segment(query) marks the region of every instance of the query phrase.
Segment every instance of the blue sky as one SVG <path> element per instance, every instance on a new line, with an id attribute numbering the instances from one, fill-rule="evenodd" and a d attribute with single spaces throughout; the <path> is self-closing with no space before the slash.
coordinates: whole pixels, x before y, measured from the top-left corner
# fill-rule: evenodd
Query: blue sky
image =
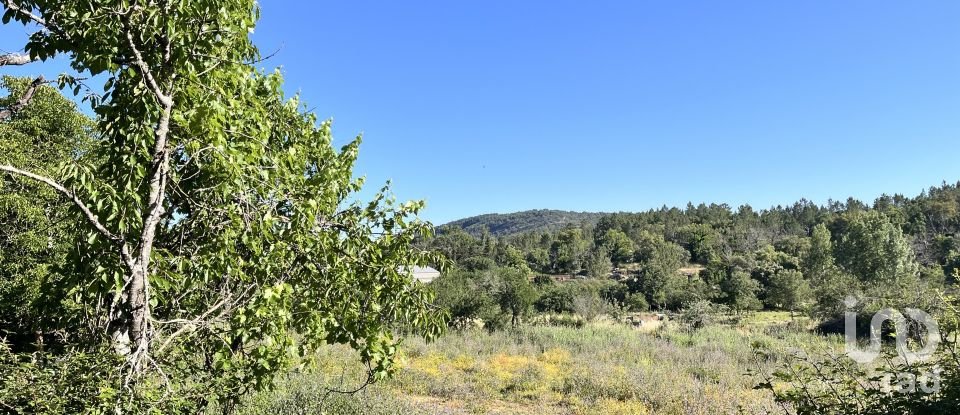
<path id="1" fill-rule="evenodd" d="M 283 67 L 289 93 L 299 92 L 321 118 L 334 118 L 334 133 L 342 144 L 361 131 L 365 135 L 356 173 L 366 175 L 371 191 L 390 178 L 399 199 L 426 198 L 425 218 L 440 223 L 475 214 L 541 208 L 595 211 L 632 211 L 691 202 L 746 203 L 762 208 L 806 198 L 819 202 L 852 196 L 870 201 L 883 192 L 915 195 L 928 186 L 960 180 L 957 146 L 960 128 L 960 2 L 803 1 L 490 1 L 425 2 L 311 1 L 263 2 L 262 20 L 253 37 L 264 54 L 279 52 L 264 65 Z M 0 28 L 0 49 L 13 50 L 22 28 Z"/>

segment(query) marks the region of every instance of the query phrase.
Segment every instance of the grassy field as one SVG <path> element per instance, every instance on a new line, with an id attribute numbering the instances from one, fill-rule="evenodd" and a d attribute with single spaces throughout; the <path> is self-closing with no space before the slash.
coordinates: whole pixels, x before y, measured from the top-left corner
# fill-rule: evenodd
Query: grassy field
<path id="1" fill-rule="evenodd" d="M 492 333 L 480 330 L 452 332 L 429 344 L 417 338 L 406 339 L 402 346 L 401 367 L 394 377 L 353 394 L 328 393 L 329 389 L 349 390 L 362 382 L 362 368 L 351 351 L 344 347 L 328 347 L 311 366 L 282 378 L 276 390 L 249 397 L 240 412 L 250 414 L 306 413 L 405 414 L 483 414 L 629 414 L 662 413 L 673 414 L 764 413 L 778 410 L 768 392 L 753 389 L 759 378 L 749 372 L 770 369 L 797 349 L 809 351 L 840 348 L 840 340 L 808 333 L 802 320 L 792 322 L 788 314 L 759 313 L 730 324 L 717 324 L 693 331 L 673 322 L 650 334 L 613 322 L 596 322 L 581 328 L 530 325 Z M 759 360 L 753 351 L 758 347 L 773 352 Z"/>

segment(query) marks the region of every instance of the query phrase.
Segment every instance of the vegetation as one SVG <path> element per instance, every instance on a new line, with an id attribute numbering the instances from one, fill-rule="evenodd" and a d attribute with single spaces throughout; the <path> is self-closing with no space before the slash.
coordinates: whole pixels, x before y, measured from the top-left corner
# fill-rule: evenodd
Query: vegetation
<path id="1" fill-rule="evenodd" d="M 437 238 L 421 241 L 424 246 L 442 252 L 457 264 L 485 263 L 486 275 L 529 269 L 538 292 L 532 308 L 542 316 L 528 315 L 528 324 L 584 330 L 592 321 L 611 319 L 628 324 L 648 318 L 631 312 L 651 309 L 672 315 L 692 330 L 709 330 L 739 320 L 749 320 L 761 309 L 764 316 L 779 311 L 792 330 L 813 323 L 820 335 L 842 331 L 845 313 L 856 313 L 861 336 L 869 335 L 865 324 L 881 309 L 928 311 L 939 321 L 956 321 L 955 302 L 941 296 L 955 291 L 960 223 L 960 183 L 933 187 L 914 198 L 882 196 L 870 206 L 854 199 L 820 206 L 804 201 L 757 212 L 747 205 L 734 210 L 724 205 L 688 205 L 686 209 L 666 208 L 639 213 L 616 213 L 553 231 L 536 231 L 497 237 L 485 232 L 476 238 L 454 226 L 441 228 Z M 763 341 L 757 349 L 763 360 L 774 356 L 780 367 L 757 366 L 754 379 L 782 411 L 795 413 L 949 413 L 956 405 L 955 331 L 943 333 L 939 355 L 922 364 L 905 360 L 901 350 L 872 365 L 860 365 L 836 350 L 814 352 L 797 343 L 798 354 L 772 352 Z M 902 336 L 917 348 L 927 345 L 924 328 L 909 318 L 905 328 L 885 327 L 890 337 Z M 891 392 L 884 379 L 908 376 L 907 386 L 932 381 L 929 372 L 937 368 L 939 390 L 911 389 Z M 459 309 L 445 302 L 447 285 L 437 284 L 438 304 L 460 319 Z M 482 298 L 483 285 L 462 284 L 477 291 L 467 297 Z M 503 319 L 495 314 L 469 316 L 479 321 Z M 464 282 L 477 279 L 463 273 Z"/>
<path id="2" fill-rule="evenodd" d="M 554 231 L 531 231 L 500 237 L 484 232 L 477 238 L 453 226 L 441 227 L 437 237 L 422 243 L 458 263 L 476 263 L 481 257 L 493 262 L 486 266 L 525 268 L 543 275 L 575 275 L 598 278 L 616 277 L 631 295 L 642 296 L 655 309 L 676 311 L 702 300 L 728 305 L 735 310 L 769 309 L 812 312 L 820 319 L 839 318 L 843 299 L 850 294 L 861 299 L 859 311 L 918 306 L 935 292 L 952 286 L 958 255 L 956 235 L 960 233 L 960 185 L 943 184 L 912 198 L 883 195 L 870 206 L 854 199 L 818 206 L 807 201 L 760 211 L 744 205 L 735 210 L 725 205 L 688 205 L 685 209 L 665 208 L 639 213 L 616 213 L 602 216 L 596 223 L 590 220 Z"/>
<path id="3" fill-rule="evenodd" d="M 853 199 L 819 206 L 808 201 L 763 210 L 714 204 L 610 214 L 542 210 L 462 219 L 437 229 L 417 218 L 423 202 L 396 203 L 386 186 L 367 203 L 356 201 L 364 180 L 352 177 L 361 138 L 335 149 L 330 122 L 320 122 L 297 97 L 286 98 L 280 75 L 257 68 L 263 59 L 249 38 L 260 10 L 254 0 L 174 2 L 3 0 L 3 21 L 35 29 L 21 54 L 0 55 L 0 65 L 38 64 L 56 55 L 68 59 L 73 72 L 55 80 L 3 77 L 0 104 L 0 411 L 15 413 L 203 413 L 349 412 L 654 413 L 950 413 L 959 403 L 956 282 L 960 276 L 960 183 L 933 187 L 913 198 L 884 195 L 869 204 Z M 941 322 L 941 346 L 928 361 L 911 361 L 905 351 L 933 345 L 915 312 L 870 333 L 897 339 L 907 347 L 864 366 L 840 354 L 839 326 L 859 326 L 880 310 L 924 310 Z M 410 269 L 430 264 L 445 272 L 428 286 L 411 280 Z M 889 376 L 910 387 L 886 391 Z M 79 104 L 60 93 L 70 90 Z"/>
<path id="4" fill-rule="evenodd" d="M 431 343 L 411 337 L 401 345 L 401 368 L 394 377 L 353 395 L 332 394 L 325 399 L 314 399 L 332 389 L 348 390 L 363 378 L 360 366 L 343 371 L 338 362 L 349 360 L 352 353 L 348 348 L 328 349 L 311 368 L 284 378 L 276 391 L 255 395 L 244 401 L 240 413 L 253 414 L 283 413 L 300 407 L 306 412 L 373 414 L 419 413 L 566 414 L 659 414 L 776 413 L 780 408 L 770 393 L 753 388 L 763 377 L 743 374 L 751 367 L 772 370 L 790 358 L 792 349 L 799 347 L 812 351 L 839 349 L 839 339 L 815 335 L 784 322 L 782 313 L 776 316 L 777 324 L 755 324 L 748 321 L 712 325 L 704 329 L 690 330 L 687 325 L 671 324 L 651 334 L 608 321 L 598 321 L 579 328 L 538 324 L 491 332 L 473 329 L 450 333 Z M 753 349 L 757 343 L 771 351 L 758 361 Z"/>
<path id="5" fill-rule="evenodd" d="M 444 315 L 432 306 L 429 292 L 413 284 L 405 269 L 438 261 L 438 257 L 414 247 L 412 241 L 429 235 L 433 227 L 416 219 L 422 202 L 395 203 L 385 188 L 369 203 L 350 202 L 363 183 L 351 177 L 360 138 L 339 149 L 333 148 L 329 122 L 319 123 L 298 99 L 285 99 L 280 76 L 254 68 L 261 57 L 248 38 L 259 13 L 255 1 L 129 2 L 125 1 L 4 1 L 3 23 L 14 21 L 38 29 L 25 46 L 25 59 L 2 59 L 3 63 L 28 63 L 63 54 L 77 72 L 106 81 L 102 88 L 91 89 L 83 78 L 65 73 L 57 84 L 83 96 L 95 118 L 88 120 L 44 80 L 4 80 L 9 96 L 3 100 L 0 149 L 0 207 L 4 214 L 0 321 L 0 399 L 6 412 L 199 412 L 214 404 L 228 408 L 247 391 L 269 388 L 275 375 L 326 344 L 347 344 L 357 350 L 372 383 L 393 371 L 398 329 L 433 337 L 444 326 Z"/>
<path id="6" fill-rule="evenodd" d="M 459 228 L 476 237 L 480 237 L 485 233 L 498 237 L 506 237 L 521 233 L 557 231 L 570 224 L 578 225 L 585 222 L 594 223 L 605 214 L 589 212 L 575 212 L 543 209 L 504 214 L 486 214 L 457 220 L 444 225 Z"/>

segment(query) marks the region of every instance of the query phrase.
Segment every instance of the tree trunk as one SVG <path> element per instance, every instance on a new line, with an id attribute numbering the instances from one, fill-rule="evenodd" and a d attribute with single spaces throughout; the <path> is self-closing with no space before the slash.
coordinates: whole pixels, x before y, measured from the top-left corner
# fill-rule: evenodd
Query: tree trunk
<path id="1" fill-rule="evenodd" d="M 6 54 L 0 55 L 0 66 L 15 65 L 24 65 L 33 61 L 34 59 L 27 54 L 15 53 Z"/>
<path id="2" fill-rule="evenodd" d="M 146 269 L 142 266 L 138 266 L 131 277 L 127 295 L 130 314 L 129 328 L 131 344 L 133 348 L 133 353 L 131 359 L 135 369 L 139 369 L 143 359 L 149 352 L 150 337 L 148 320 L 150 315 L 149 305 L 147 295 L 147 286 Z"/>

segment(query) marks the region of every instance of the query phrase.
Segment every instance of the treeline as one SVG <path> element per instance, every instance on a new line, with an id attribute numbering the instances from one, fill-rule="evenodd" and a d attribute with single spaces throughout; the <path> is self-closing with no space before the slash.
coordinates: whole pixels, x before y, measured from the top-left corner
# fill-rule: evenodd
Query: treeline
<path id="1" fill-rule="evenodd" d="M 955 282 L 960 264 L 960 184 L 942 184 L 913 197 L 883 195 L 870 205 L 855 199 L 818 205 L 807 200 L 759 211 L 747 205 L 734 209 L 724 204 L 688 204 L 686 208 L 663 208 L 637 213 L 616 213 L 555 231 L 522 233 L 501 238 L 482 230 L 477 238 L 454 226 L 445 226 L 425 245 L 444 254 L 459 270 L 453 272 L 463 285 L 468 279 L 463 274 L 496 274 L 498 269 L 510 269 L 523 275 L 563 275 L 618 281 L 619 287 L 607 288 L 609 301 L 637 308 L 649 307 L 658 310 L 679 310 L 704 301 L 728 306 L 735 311 L 777 309 L 808 312 L 823 319 L 839 315 L 845 298 L 853 295 L 858 301 L 858 310 L 922 305 L 935 291 L 949 288 Z M 557 296 L 549 290 L 539 290 L 540 295 Z"/>

